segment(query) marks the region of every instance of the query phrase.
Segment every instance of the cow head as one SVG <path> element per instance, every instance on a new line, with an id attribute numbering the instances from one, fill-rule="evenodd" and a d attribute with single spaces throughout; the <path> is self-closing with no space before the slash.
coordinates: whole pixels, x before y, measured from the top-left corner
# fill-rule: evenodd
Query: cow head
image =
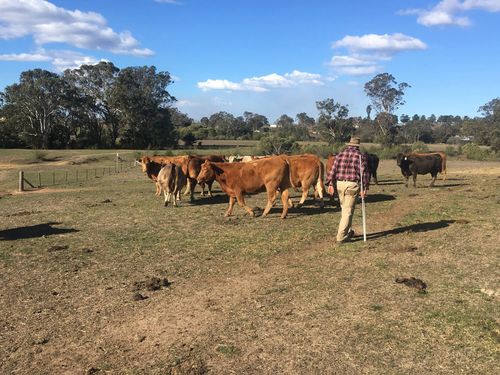
<path id="1" fill-rule="evenodd" d="M 145 173 L 147 172 L 149 163 L 151 162 L 151 160 L 148 156 L 144 156 L 139 159 L 141 166 L 142 171 Z"/>
<path id="2" fill-rule="evenodd" d="M 215 170 L 213 164 L 209 161 L 207 160 L 202 164 L 201 169 L 197 177 L 197 178 L 198 183 L 207 182 L 205 181 L 213 180 L 215 177 Z"/>

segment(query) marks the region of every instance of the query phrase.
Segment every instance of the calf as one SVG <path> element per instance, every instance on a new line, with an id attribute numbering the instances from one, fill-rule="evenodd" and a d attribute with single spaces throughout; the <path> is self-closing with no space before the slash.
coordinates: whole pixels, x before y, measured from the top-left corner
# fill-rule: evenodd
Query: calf
<path id="1" fill-rule="evenodd" d="M 240 206 L 244 208 L 251 216 L 255 215 L 253 211 L 245 202 L 244 195 L 250 193 L 267 192 L 268 201 L 262 216 L 265 217 L 269 212 L 272 207 L 277 195 L 276 190 L 281 191 L 283 207 L 281 218 L 285 219 L 288 211 L 288 189 L 290 186 L 290 172 L 288 163 L 284 158 L 278 157 L 273 157 L 246 163 L 215 163 L 207 160 L 203 164 L 197 179 L 199 183 L 215 178 L 223 190 L 229 197 L 229 205 L 225 215 L 226 217 L 231 215 L 236 200 Z"/>
<path id="2" fill-rule="evenodd" d="M 180 192 L 186 183 L 186 176 L 182 171 L 181 167 L 172 163 L 167 162 L 161 169 L 157 177 L 157 184 L 161 192 L 162 189 L 164 194 L 165 199 L 164 203 L 166 207 L 171 199 L 174 206 L 177 206 L 176 197 L 180 196 Z"/>
<path id="3" fill-rule="evenodd" d="M 301 199 L 297 206 L 300 208 L 307 198 L 310 187 L 313 187 L 315 199 L 319 197 L 320 203 L 320 207 L 324 207 L 323 197 L 325 189 L 323 181 L 324 179 L 324 165 L 316 155 L 308 154 L 304 154 L 302 155 L 289 156 L 283 155 L 279 156 L 287 161 L 290 167 L 290 175 L 291 185 L 295 188 L 301 187 L 302 193 Z"/>
<path id="4" fill-rule="evenodd" d="M 410 176 L 413 176 L 413 184 L 416 188 L 416 183 L 417 175 L 420 174 L 424 175 L 430 173 L 433 178 L 429 186 L 433 187 L 438 173 L 442 171 L 442 160 L 440 155 L 430 155 L 420 156 L 411 154 L 407 155 L 401 153 L 397 155 L 397 164 L 401 169 L 401 171 L 405 179 L 405 186 L 408 187 L 408 181 Z"/>

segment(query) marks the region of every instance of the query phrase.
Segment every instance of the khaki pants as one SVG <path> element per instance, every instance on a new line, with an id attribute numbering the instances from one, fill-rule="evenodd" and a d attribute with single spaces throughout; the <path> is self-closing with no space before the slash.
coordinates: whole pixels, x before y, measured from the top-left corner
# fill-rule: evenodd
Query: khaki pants
<path id="1" fill-rule="evenodd" d="M 357 182 L 343 181 L 337 181 L 337 190 L 340 202 L 341 208 L 341 218 L 336 239 L 338 241 L 342 241 L 346 239 L 348 234 L 351 230 L 352 224 L 352 219 L 354 211 L 356 200 L 360 192 L 360 188 Z"/>

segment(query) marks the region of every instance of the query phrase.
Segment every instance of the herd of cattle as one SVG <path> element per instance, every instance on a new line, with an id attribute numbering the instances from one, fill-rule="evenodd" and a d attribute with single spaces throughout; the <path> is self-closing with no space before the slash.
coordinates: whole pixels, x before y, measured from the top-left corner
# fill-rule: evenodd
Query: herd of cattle
<path id="1" fill-rule="evenodd" d="M 190 199 L 194 201 L 194 190 L 197 183 L 201 188 L 201 195 L 205 196 L 205 188 L 207 188 L 208 194 L 212 198 L 212 186 L 215 180 L 229 197 L 229 205 L 225 215 L 231 216 L 235 201 L 253 217 L 255 212 L 245 203 L 244 194 L 267 192 L 267 204 L 261 216 L 266 216 L 275 203 L 280 193 L 283 206 L 281 217 L 286 218 L 288 210 L 293 204 L 289 197 L 288 188 L 299 189 L 303 192 L 298 207 L 303 205 L 312 186 L 314 193 L 314 197 L 319 200 L 320 207 L 324 206 L 323 198 L 325 194 L 324 179 L 326 174 L 324 165 L 318 156 L 310 154 L 294 155 L 227 157 L 214 155 L 202 156 L 185 155 L 181 156 L 144 156 L 136 161 L 142 165 L 143 172 L 156 184 L 156 196 L 163 192 L 165 207 L 170 201 L 175 207 L 181 198 L 181 190 L 185 187 L 184 195 L 190 195 Z M 432 187 L 439 171 L 446 175 L 446 155 L 441 152 L 423 154 L 411 153 L 397 155 L 397 164 L 400 168 L 408 187 L 408 179 L 412 175 L 415 187 L 417 174 L 431 174 L 432 178 L 431 185 Z M 367 154 L 368 166 L 370 176 L 378 185 L 377 172 L 379 157 L 374 154 Z M 326 171 L 332 169 L 336 156 L 332 154 L 327 158 Z M 329 197 L 333 201 L 335 197 Z"/>

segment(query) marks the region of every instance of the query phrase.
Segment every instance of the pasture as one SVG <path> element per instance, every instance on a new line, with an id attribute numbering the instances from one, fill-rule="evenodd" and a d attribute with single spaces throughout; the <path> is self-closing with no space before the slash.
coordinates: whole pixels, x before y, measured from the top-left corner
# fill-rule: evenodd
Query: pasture
<path id="1" fill-rule="evenodd" d="M 10 194 L 16 187 L 15 175 L 18 167 L 47 169 L 66 166 L 63 161 L 80 156 L 60 151 L 61 159 L 25 166 L 23 153 L 13 155 L 4 149 L 0 155 L 0 216 L 0 296 L 0 374 L 56 373 L 247 374 L 323 374 L 327 373 L 376 374 L 434 373 L 439 374 L 474 373 L 493 374 L 499 372 L 499 272 L 500 162 L 448 161 L 448 180 L 443 182 L 440 174 L 434 188 L 428 188 L 430 176 L 418 176 L 417 188 L 405 188 L 394 159 L 380 161 L 378 186 L 372 184 L 367 201 L 368 241 L 364 244 L 359 234 L 352 243 L 337 245 L 334 240 L 341 212 L 329 204 L 322 210 L 310 199 L 302 209 L 292 208 L 286 221 L 279 218 L 281 206 L 275 207 L 267 218 L 251 218 L 238 206 L 233 217 L 223 218 L 228 200 L 215 182 L 215 198 L 198 197 L 192 204 L 185 198 L 178 208 L 163 206 L 163 198 L 154 196 L 154 185 L 143 175 L 139 167 L 82 182 L 20 194 Z M 426 294 L 394 281 L 399 277 L 417 277 L 427 284 Z M 113 161 L 113 151 L 86 161 L 102 166 Z M 250 207 L 264 207 L 265 193 L 248 198 Z M 356 207 L 354 222 L 357 234 L 361 233 L 360 205 Z M 301 194 L 292 192 L 295 202 Z"/>

